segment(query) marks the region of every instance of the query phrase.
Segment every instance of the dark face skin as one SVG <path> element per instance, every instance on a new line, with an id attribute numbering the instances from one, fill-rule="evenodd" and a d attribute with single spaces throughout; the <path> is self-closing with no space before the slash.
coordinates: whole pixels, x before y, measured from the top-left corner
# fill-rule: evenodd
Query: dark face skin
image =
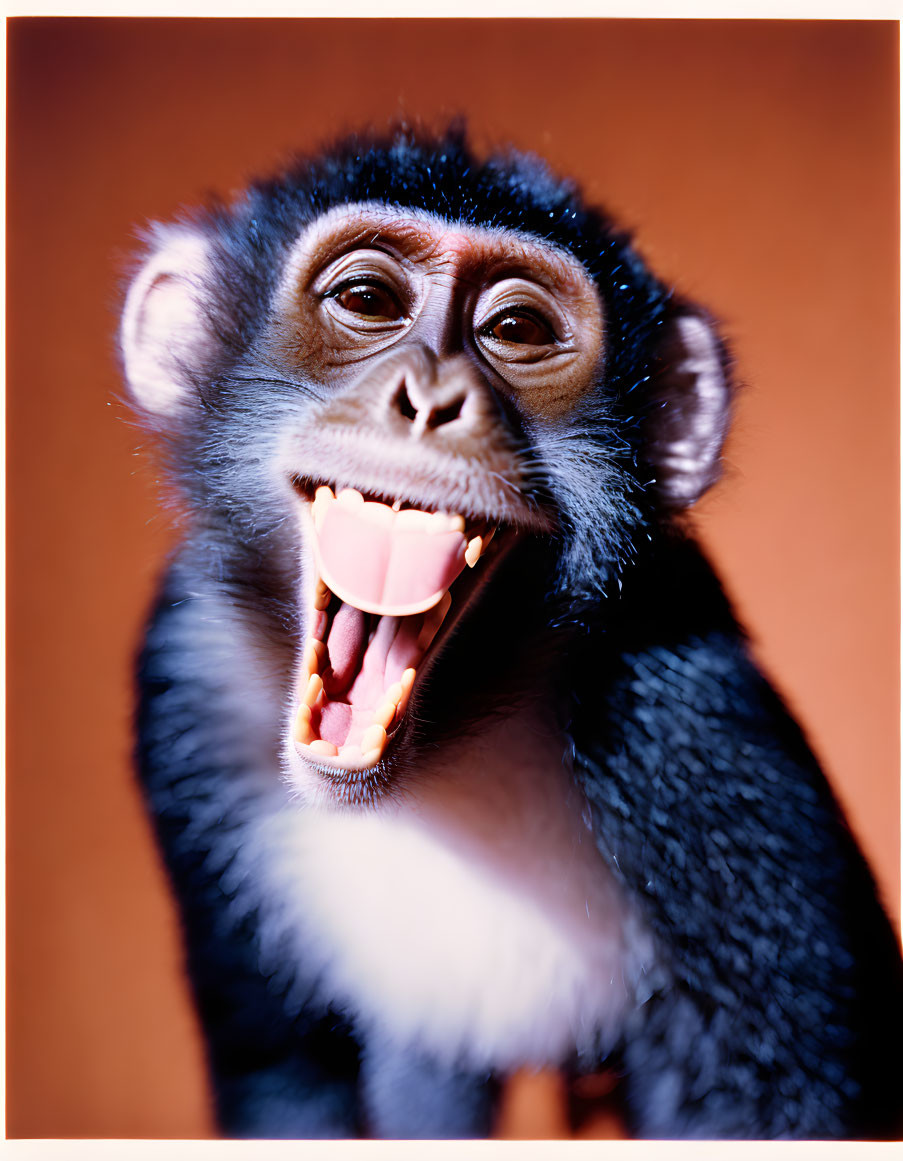
<path id="1" fill-rule="evenodd" d="M 361 205 L 326 214 L 298 238 L 286 263 L 261 355 L 316 389 L 320 401 L 303 433 L 293 433 L 282 457 L 302 501 L 304 641 L 291 712 L 293 738 L 286 747 L 293 780 L 316 793 L 326 781 L 347 800 L 349 784 L 386 784 L 404 744 L 407 713 L 417 700 L 419 681 L 434 661 L 449 632 L 520 531 L 548 530 L 555 517 L 537 505 L 528 487 L 529 431 L 561 423 L 598 381 L 603 357 L 603 317 L 597 290 L 579 262 L 564 252 L 510 232 L 454 225 L 424 214 Z M 344 488 L 346 510 L 367 501 L 374 522 L 408 508 L 436 514 L 432 528 L 448 538 L 452 584 L 415 587 L 405 600 L 362 597 L 354 567 L 340 577 L 323 545 L 322 520 Z M 404 644 L 404 669 L 375 665 L 376 675 L 354 684 L 334 672 L 340 623 L 349 622 L 346 669 L 359 677 L 373 667 L 379 628 Z M 393 534 L 391 553 L 405 551 L 413 573 L 437 541 Z M 368 548 L 369 523 L 342 534 L 363 560 L 379 554 L 380 544 Z M 326 723 L 346 715 L 349 700 L 357 723 L 350 749 Z M 402 513 L 403 528 L 420 529 L 415 511 Z"/>

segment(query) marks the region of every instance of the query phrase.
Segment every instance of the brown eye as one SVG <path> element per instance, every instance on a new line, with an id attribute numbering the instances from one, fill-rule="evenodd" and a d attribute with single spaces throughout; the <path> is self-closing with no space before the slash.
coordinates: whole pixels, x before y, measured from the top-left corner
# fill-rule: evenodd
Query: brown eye
<path id="1" fill-rule="evenodd" d="M 347 286 L 339 290 L 334 296 L 336 300 L 343 309 L 351 313 L 373 321 L 397 321 L 402 315 L 401 307 L 397 299 L 387 288 L 375 283 L 361 283 Z"/>
<path id="2" fill-rule="evenodd" d="M 541 346 L 550 345 L 556 342 L 556 336 L 545 321 L 531 314 L 510 312 L 498 316 L 485 327 L 483 333 L 502 342 L 514 344 Z"/>

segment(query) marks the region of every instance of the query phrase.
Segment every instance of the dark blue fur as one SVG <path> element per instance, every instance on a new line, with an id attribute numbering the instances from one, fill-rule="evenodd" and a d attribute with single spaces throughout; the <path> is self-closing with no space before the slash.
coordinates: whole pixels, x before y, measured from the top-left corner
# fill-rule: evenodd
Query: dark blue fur
<path id="1" fill-rule="evenodd" d="M 365 199 L 423 208 L 464 222 L 521 229 L 570 249 L 590 270 L 605 301 L 609 357 L 597 395 L 564 431 L 531 433 L 541 461 L 535 481 L 562 505 L 562 537 L 525 546 L 508 568 L 518 585 L 500 582 L 443 657 L 422 714 L 434 740 L 453 736 L 461 721 L 513 696 L 525 668 L 557 658 L 578 777 L 592 809 L 599 849 L 656 936 L 657 962 L 610 1063 L 621 1069 L 629 1124 L 638 1136 L 805 1137 L 890 1136 L 901 1120 L 903 991 L 899 953 L 867 870 L 803 737 L 752 663 L 720 587 L 692 542 L 661 509 L 642 439 L 651 407 L 656 333 L 676 307 L 669 293 L 641 264 L 625 237 L 534 160 L 515 155 L 479 162 L 455 132 L 436 141 L 405 133 L 384 141 L 353 139 L 195 220 L 215 245 L 222 290 L 210 307 L 222 345 L 216 360 L 197 381 L 205 405 L 194 426 L 172 438 L 173 467 L 197 515 L 171 568 L 149 629 L 140 667 L 139 760 L 146 792 L 183 917 L 189 969 L 206 1035 L 220 1123 L 227 1134 L 242 1136 L 469 1136 L 489 1131 L 495 1077 L 444 1072 L 431 1061 L 397 1058 L 386 1045 L 365 1042 L 348 1017 L 316 1001 L 311 967 L 292 958 L 254 890 L 249 828 L 260 806 L 287 792 L 276 776 L 282 711 L 297 633 L 294 546 L 283 542 L 289 518 L 258 470 L 280 425 L 304 414 L 304 392 L 262 370 L 254 347 L 288 246 L 305 223 L 332 206 Z M 275 658 L 259 705 L 243 685 L 241 637 L 264 639 Z M 457 677 L 476 639 L 487 660 L 464 693 Z M 580 460 L 589 475 L 568 491 L 568 463 Z"/>
<path id="2" fill-rule="evenodd" d="M 801 732 L 753 665 L 717 582 L 692 543 L 667 534 L 640 561 L 615 612 L 601 619 L 585 652 L 571 730 L 582 784 L 592 806 L 600 850 L 637 899 L 660 941 L 665 986 L 635 1013 L 624 1041 L 631 1118 L 643 1132 L 661 1136 L 859 1137 L 894 1133 L 900 1124 L 903 1093 L 899 1048 L 903 1019 L 903 978 L 895 939 L 878 905 L 872 880 Z"/>

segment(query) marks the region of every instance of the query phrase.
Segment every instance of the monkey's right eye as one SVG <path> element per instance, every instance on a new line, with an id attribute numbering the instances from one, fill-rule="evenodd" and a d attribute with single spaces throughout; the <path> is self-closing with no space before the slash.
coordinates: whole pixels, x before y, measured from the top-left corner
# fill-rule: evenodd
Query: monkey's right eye
<path id="1" fill-rule="evenodd" d="M 331 296 L 343 310 L 372 322 L 397 322 L 403 315 L 402 307 L 395 295 L 381 284 L 372 282 L 358 282 L 340 287 Z"/>

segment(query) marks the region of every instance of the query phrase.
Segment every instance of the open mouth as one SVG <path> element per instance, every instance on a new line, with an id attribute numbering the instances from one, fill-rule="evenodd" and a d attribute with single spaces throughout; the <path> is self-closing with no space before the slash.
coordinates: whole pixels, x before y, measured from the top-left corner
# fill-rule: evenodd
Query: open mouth
<path id="1" fill-rule="evenodd" d="M 414 507 L 402 499 L 389 504 L 354 489 L 300 484 L 307 501 L 308 539 L 312 547 L 314 577 L 308 587 L 307 635 L 293 706 L 292 733 L 297 753 L 307 761 L 333 771 L 363 771 L 378 766 L 403 727 L 415 687 L 486 572 L 485 556 L 496 556 L 502 535 L 493 543 L 496 526 L 460 514 Z"/>

